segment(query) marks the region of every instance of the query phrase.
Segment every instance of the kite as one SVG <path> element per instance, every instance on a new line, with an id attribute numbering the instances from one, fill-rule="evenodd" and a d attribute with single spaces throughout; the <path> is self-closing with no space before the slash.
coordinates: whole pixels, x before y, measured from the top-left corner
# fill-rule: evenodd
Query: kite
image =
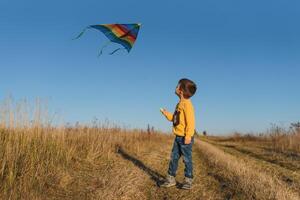
<path id="1" fill-rule="evenodd" d="M 98 56 L 102 55 L 103 51 L 103 49 L 111 43 L 117 43 L 123 46 L 123 48 L 118 48 L 109 54 L 111 55 L 118 51 L 123 49 L 128 51 L 127 52 L 129 53 L 133 46 L 137 38 L 139 30 L 141 26 L 141 24 L 103 24 L 99 25 L 91 25 L 85 28 L 74 40 L 80 38 L 84 33 L 87 29 L 95 29 L 101 31 L 110 41 L 103 46 Z"/>

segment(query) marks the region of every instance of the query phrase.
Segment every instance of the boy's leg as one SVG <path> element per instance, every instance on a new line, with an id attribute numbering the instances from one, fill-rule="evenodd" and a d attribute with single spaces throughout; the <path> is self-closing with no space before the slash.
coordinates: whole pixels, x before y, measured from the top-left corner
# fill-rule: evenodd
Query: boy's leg
<path id="1" fill-rule="evenodd" d="M 175 179 L 176 173 L 178 166 L 178 161 L 180 157 L 181 153 L 180 152 L 178 141 L 176 140 L 177 138 L 177 136 L 174 140 L 173 148 L 172 151 L 171 155 L 171 159 L 169 163 L 169 166 L 168 173 L 167 177 L 165 181 L 161 186 L 162 187 L 169 187 L 174 186 L 176 185 L 176 181 Z"/>
<path id="2" fill-rule="evenodd" d="M 176 137 L 174 141 L 174 142 L 171 155 L 171 159 L 169 163 L 169 165 L 168 174 L 174 177 L 176 176 L 176 172 L 178 167 L 178 162 L 180 158 L 181 154 L 180 145 L 178 141 L 178 137 Z"/>
<path id="3" fill-rule="evenodd" d="M 192 153 L 192 147 L 194 142 L 194 138 L 193 136 L 190 144 L 186 145 L 184 143 L 181 145 L 181 149 L 183 157 L 183 160 L 185 164 L 185 172 L 184 170 L 185 176 L 185 180 L 183 186 L 184 189 L 190 189 L 192 185 L 193 174 L 193 170 Z"/>

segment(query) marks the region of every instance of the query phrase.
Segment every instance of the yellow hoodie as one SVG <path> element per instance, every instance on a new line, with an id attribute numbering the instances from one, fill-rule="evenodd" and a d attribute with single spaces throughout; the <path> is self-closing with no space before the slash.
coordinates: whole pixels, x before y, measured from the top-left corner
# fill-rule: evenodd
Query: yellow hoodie
<path id="1" fill-rule="evenodd" d="M 192 103 L 190 99 L 181 99 L 177 105 L 174 114 L 170 113 L 171 112 L 164 111 L 163 113 L 168 120 L 173 122 L 173 133 L 176 135 L 181 136 L 185 136 L 186 138 L 190 138 L 194 135 L 195 129 L 195 122 L 194 109 Z"/>

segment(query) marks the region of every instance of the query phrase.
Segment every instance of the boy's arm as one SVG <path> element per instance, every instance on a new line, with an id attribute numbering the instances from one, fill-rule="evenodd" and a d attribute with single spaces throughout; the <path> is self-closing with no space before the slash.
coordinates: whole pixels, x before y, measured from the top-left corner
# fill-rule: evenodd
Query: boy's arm
<path id="1" fill-rule="evenodd" d="M 185 139 L 188 141 L 190 141 L 192 136 L 193 136 L 195 129 L 195 121 L 194 110 L 192 106 L 192 104 L 186 104 L 185 107 L 184 111 L 186 123 L 185 134 Z"/>
<path id="2" fill-rule="evenodd" d="M 164 109 L 162 112 L 162 114 L 168 119 L 166 120 L 173 121 L 173 114 L 169 112 Z"/>

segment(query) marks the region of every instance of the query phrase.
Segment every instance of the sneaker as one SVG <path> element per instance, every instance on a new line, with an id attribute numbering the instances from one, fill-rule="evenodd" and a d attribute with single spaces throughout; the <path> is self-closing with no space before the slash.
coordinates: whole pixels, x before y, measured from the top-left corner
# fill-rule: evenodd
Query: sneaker
<path id="1" fill-rule="evenodd" d="M 192 187 L 192 180 L 194 179 L 185 177 L 184 182 L 182 188 L 183 189 L 190 190 Z"/>
<path id="2" fill-rule="evenodd" d="M 168 175 L 167 176 L 167 177 L 165 181 L 162 185 L 159 186 L 163 187 L 167 187 L 165 188 L 171 187 L 176 185 L 176 181 L 174 176 Z"/>

